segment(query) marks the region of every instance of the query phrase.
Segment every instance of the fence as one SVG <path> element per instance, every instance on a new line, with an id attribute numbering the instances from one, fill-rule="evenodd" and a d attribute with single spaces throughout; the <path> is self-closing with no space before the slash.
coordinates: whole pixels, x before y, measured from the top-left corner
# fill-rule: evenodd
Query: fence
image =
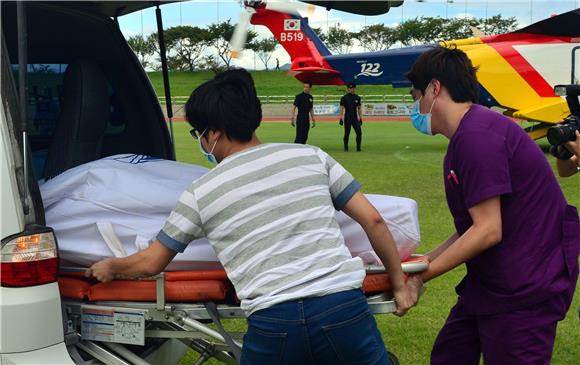
<path id="1" fill-rule="evenodd" d="M 359 95 L 362 99 L 364 103 L 413 103 L 412 97 L 408 94 L 383 94 L 381 95 Z M 270 96 L 259 95 L 258 97 L 263 104 L 289 104 L 293 102 L 295 97 L 294 95 Z M 316 103 L 338 103 L 343 95 L 319 95 L 313 94 Z M 171 99 L 173 104 L 185 104 L 189 96 L 173 96 Z M 159 97 L 159 101 L 164 104 L 165 102 L 165 96 Z"/>

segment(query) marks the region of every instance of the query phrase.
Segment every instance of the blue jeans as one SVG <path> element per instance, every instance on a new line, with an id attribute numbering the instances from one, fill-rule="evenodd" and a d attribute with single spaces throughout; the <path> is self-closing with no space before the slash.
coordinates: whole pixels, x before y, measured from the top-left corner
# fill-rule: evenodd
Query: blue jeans
<path id="1" fill-rule="evenodd" d="M 375 321 L 369 310 L 366 298 L 359 288 L 319 297 L 310 297 L 278 304 L 272 307 L 257 311 L 248 318 L 248 330 L 244 337 L 241 365 L 251 365 L 286 364 L 292 365 L 313 364 L 365 364 L 388 364 L 388 355 Z"/>

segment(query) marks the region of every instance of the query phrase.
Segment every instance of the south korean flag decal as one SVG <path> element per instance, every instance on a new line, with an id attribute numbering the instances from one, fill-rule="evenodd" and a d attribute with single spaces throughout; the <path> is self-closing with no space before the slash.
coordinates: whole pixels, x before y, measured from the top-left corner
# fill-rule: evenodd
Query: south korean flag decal
<path id="1" fill-rule="evenodd" d="M 299 31 L 301 27 L 301 24 L 299 19 L 284 19 L 284 31 Z"/>

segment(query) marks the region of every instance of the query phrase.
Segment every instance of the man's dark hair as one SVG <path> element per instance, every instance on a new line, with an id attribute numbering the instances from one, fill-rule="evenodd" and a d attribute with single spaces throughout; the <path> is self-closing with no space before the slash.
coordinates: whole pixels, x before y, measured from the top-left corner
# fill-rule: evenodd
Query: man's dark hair
<path id="1" fill-rule="evenodd" d="M 470 102 L 477 103 L 479 96 L 479 84 L 476 77 L 477 68 L 473 67 L 471 61 L 463 51 L 453 46 L 449 48 L 440 46 L 434 48 L 423 53 L 417 60 L 412 67 L 410 71 L 405 74 L 406 78 L 410 80 L 414 88 L 419 90 L 424 94 L 427 87 L 432 79 L 437 79 L 449 92 L 451 97 L 454 102 Z"/>
<path id="2" fill-rule="evenodd" d="M 185 106 L 186 121 L 201 134 L 206 129 L 215 131 L 219 130 L 225 133 L 228 138 L 242 142 L 250 141 L 254 132 L 260 124 L 262 116 L 261 104 L 258 98 L 253 80 L 249 72 L 243 69 L 231 69 L 216 75 L 213 79 L 202 84 L 193 91 Z"/>
<path id="3" fill-rule="evenodd" d="M 312 88 L 312 84 L 313 85 L 311 81 L 304 81 L 303 84 L 308 84 L 310 88 L 311 86 Z"/>

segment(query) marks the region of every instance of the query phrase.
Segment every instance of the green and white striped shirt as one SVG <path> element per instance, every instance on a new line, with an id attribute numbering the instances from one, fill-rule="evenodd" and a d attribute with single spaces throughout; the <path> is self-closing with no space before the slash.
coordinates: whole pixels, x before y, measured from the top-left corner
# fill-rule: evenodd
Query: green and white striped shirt
<path id="1" fill-rule="evenodd" d="M 365 274 L 362 262 L 359 258 L 353 258 L 346 246 L 335 217 L 335 209 L 340 210 L 359 189 L 360 185 L 344 168 L 325 152 L 313 146 L 296 144 L 262 144 L 227 157 L 208 173 L 196 181 L 183 193 L 158 237 L 163 244 L 175 251 L 182 252 L 190 241 L 204 237 L 208 238 L 234 286 L 241 301 L 241 308 L 248 314 L 281 302 L 312 296 L 319 296 L 360 287 Z"/>

